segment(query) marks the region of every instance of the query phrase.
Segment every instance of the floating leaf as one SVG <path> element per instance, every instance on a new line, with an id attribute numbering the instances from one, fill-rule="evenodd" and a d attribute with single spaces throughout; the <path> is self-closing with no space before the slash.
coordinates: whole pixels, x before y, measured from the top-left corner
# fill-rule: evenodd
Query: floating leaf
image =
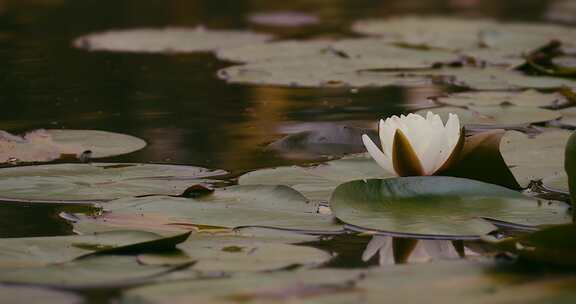
<path id="1" fill-rule="evenodd" d="M 255 24 L 262 25 L 278 27 L 296 27 L 307 26 L 316 24 L 320 22 L 319 18 L 317 16 L 304 13 L 288 11 L 277 11 L 273 12 L 268 12 L 256 13 L 249 16 L 249 21 Z"/>
<path id="2" fill-rule="evenodd" d="M 521 186 L 525 187 L 533 180 L 539 180 L 547 177 L 560 175 L 564 171 L 563 167 L 564 161 L 564 148 L 570 135 L 570 131 L 555 129 L 551 129 L 532 137 L 523 133 L 515 131 L 508 131 L 502 139 L 500 149 L 502 156 Z"/>
<path id="3" fill-rule="evenodd" d="M 188 241 L 181 244 L 177 247 L 188 257 L 189 261 L 195 261 L 194 270 L 202 271 L 235 272 L 253 272 L 279 269 L 297 265 L 310 265 L 314 266 L 327 261 L 332 256 L 321 250 L 309 247 L 285 244 L 285 238 L 280 238 L 279 240 L 245 236 L 224 236 L 202 235 L 192 235 Z M 139 255 L 140 261 L 145 263 L 151 258 L 164 256 L 154 253 Z M 172 256 L 178 261 L 182 257 Z"/>
<path id="4" fill-rule="evenodd" d="M 107 254 L 125 252 L 131 252 L 151 250 L 162 250 L 173 249 L 177 244 L 186 240 L 189 234 L 174 235 L 167 237 L 162 237 L 154 233 L 138 231 L 113 231 L 107 232 L 76 236 L 37 237 L 27 238 L 14 238 L 0 239 L 0 268 L 24 267 L 39 266 L 67 262 L 83 256 L 94 254 Z"/>
<path id="5" fill-rule="evenodd" d="M 30 284 L 61 289 L 77 290 L 96 289 L 125 288 L 152 282 L 165 275 L 189 266 L 189 264 L 168 267 L 152 265 L 140 265 L 134 256 L 95 256 L 88 258 L 74 261 L 62 264 L 52 265 L 44 267 L 36 267 L 16 268 L 0 272 L 0 283 L 19 284 Z M 190 277 L 195 276 L 190 271 Z"/>
<path id="6" fill-rule="evenodd" d="M 179 53 L 206 52 L 213 51 L 224 48 L 228 48 L 264 42 L 271 39 L 271 35 L 254 33 L 246 31 L 220 30 L 211 30 L 200 27 L 196 28 L 153 28 L 131 29 L 94 33 L 77 38 L 73 43 L 75 47 L 92 51 L 132 52 L 137 53 L 162 53 L 166 54 Z"/>
<path id="7" fill-rule="evenodd" d="M 441 96 L 434 99 L 436 101 L 441 104 L 460 107 L 493 106 L 522 106 L 545 107 L 557 107 L 566 104 L 567 102 L 566 98 L 560 94 L 554 93 L 543 93 L 533 90 L 526 90 L 528 91 L 516 92 L 486 91 L 484 92 L 467 92 L 451 94 L 447 96 Z"/>
<path id="8" fill-rule="evenodd" d="M 193 183 L 202 182 L 202 178 L 213 177 L 227 173 L 221 170 L 209 170 L 203 168 L 188 166 L 124 163 L 94 163 L 92 164 L 58 164 L 17 167 L 0 169 L 0 200 L 8 200 L 36 202 L 61 202 L 74 201 L 80 203 L 111 200 L 118 198 L 152 194 L 179 195 Z"/>
<path id="9" fill-rule="evenodd" d="M 75 294 L 35 287 L 15 286 L 0 286 L 0 299 L 6 303 L 32 303 L 42 299 L 42 303 L 49 304 L 79 304 L 84 303 L 84 300 L 79 296 Z"/>
<path id="10" fill-rule="evenodd" d="M 356 269 L 328 269 L 248 274 L 213 280 L 197 280 L 140 287 L 123 293 L 122 303 L 236 303 L 240 302 L 253 303 L 382 303 L 382 299 L 395 303 L 420 303 L 428 301 L 435 303 L 512 303 L 520 301 L 528 303 L 572 303 L 576 298 L 573 289 L 574 279 L 571 275 L 536 273 L 536 276 L 529 276 L 519 271 L 512 270 L 504 271 L 491 261 L 463 261 L 454 261 L 379 268 L 360 271 Z"/>
<path id="11" fill-rule="evenodd" d="M 333 190 L 341 183 L 358 179 L 377 178 L 391 177 L 390 173 L 386 172 L 373 161 L 369 156 L 363 155 L 356 155 L 328 162 L 315 166 L 309 167 L 291 166 L 257 170 L 241 176 L 237 182 L 241 185 L 284 185 L 292 187 L 300 192 L 310 200 L 328 201 Z"/>
<path id="12" fill-rule="evenodd" d="M 341 226 L 334 224 L 331 216 L 323 215 L 318 213 L 319 205 L 308 201 L 300 193 L 286 186 L 233 186 L 225 188 L 216 189 L 213 194 L 194 198 L 184 198 L 160 196 L 121 199 L 109 202 L 105 205 L 106 211 L 101 215 L 93 216 L 81 216 L 81 221 L 91 221 L 114 227 L 149 230 L 192 230 L 196 227 L 209 226 L 225 228 L 234 228 L 240 226 L 248 226 L 269 227 L 311 233 L 324 233 L 333 234 L 338 233 L 342 230 Z"/>
<path id="13" fill-rule="evenodd" d="M 50 161 L 65 157 L 70 157 L 79 158 L 85 152 L 89 151 L 89 158 L 102 158 L 130 153 L 141 149 L 146 146 L 146 142 L 138 138 L 131 136 L 122 134 L 103 131 L 91 130 L 38 130 L 30 132 L 22 136 L 13 135 L 0 130 L 0 163 L 9 161 L 32 162 L 41 162 Z"/>
<path id="14" fill-rule="evenodd" d="M 562 203 L 546 202 L 527 197 L 517 192 L 499 186 L 471 180 L 451 177 L 430 176 L 428 177 L 415 177 L 361 180 L 342 184 L 335 190 L 330 201 L 333 213 L 338 219 L 359 229 L 369 231 L 375 231 L 394 236 L 443 239 L 472 239 L 495 230 L 495 226 L 485 219 L 508 223 L 514 226 L 532 226 L 550 224 L 566 223 L 569 219 L 566 205 Z"/>
<path id="15" fill-rule="evenodd" d="M 465 108 L 446 106 L 448 107 L 437 108 L 429 110 L 423 110 L 416 112 L 421 114 L 430 111 L 441 116 L 445 121 L 450 113 L 457 114 L 463 124 L 468 125 L 489 125 L 495 128 L 506 128 L 553 120 L 560 117 L 559 112 L 533 107 L 511 106 L 469 106 Z"/>

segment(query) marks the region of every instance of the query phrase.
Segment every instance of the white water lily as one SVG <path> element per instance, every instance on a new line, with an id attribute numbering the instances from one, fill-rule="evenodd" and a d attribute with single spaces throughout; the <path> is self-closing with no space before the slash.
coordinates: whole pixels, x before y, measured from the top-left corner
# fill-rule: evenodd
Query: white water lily
<path id="1" fill-rule="evenodd" d="M 377 163 L 387 171 L 400 176 L 432 175 L 445 170 L 457 162 L 464 144 L 464 133 L 460 126 L 460 122 L 457 114 L 450 114 L 445 126 L 439 115 L 428 112 L 426 117 L 416 114 L 412 114 L 390 117 L 385 120 L 380 120 L 379 127 L 379 134 L 382 150 L 365 134 L 361 137 L 368 152 Z"/>

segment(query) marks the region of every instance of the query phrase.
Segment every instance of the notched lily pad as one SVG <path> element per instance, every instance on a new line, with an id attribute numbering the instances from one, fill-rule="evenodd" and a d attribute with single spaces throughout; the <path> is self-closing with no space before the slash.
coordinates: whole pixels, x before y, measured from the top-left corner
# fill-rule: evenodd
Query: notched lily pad
<path id="1" fill-rule="evenodd" d="M 526 187 L 531 181 L 561 175 L 564 171 L 564 152 L 565 146 L 571 133 L 569 131 L 557 129 L 549 129 L 538 135 L 534 136 L 530 136 L 520 132 L 514 131 L 508 131 L 504 136 L 501 142 L 500 149 L 503 158 L 521 186 Z"/>
<path id="2" fill-rule="evenodd" d="M 72 202 L 83 203 L 98 201 L 105 201 L 119 198 L 153 194 L 174 195 L 179 195 L 192 184 L 205 181 L 203 179 L 227 174 L 221 170 L 211 170 L 198 167 L 186 166 L 126 163 L 93 163 L 91 164 L 57 164 L 16 167 L 0 169 L 0 200 L 54 203 L 68 203 Z"/>
<path id="3" fill-rule="evenodd" d="M 273 38 L 269 35 L 256 33 L 245 31 L 223 30 L 211 30 L 200 27 L 194 28 L 181 28 L 173 27 L 171 28 L 149 28 L 118 30 L 105 32 L 94 33 L 77 38 L 73 43 L 75 47 L 91 51 L 131 52 L 138 53 L 162 53 L 166 54 L 177 53 L 208 52 L 224 48 L 235 47 L 263 42 Z"/>
<path id="4" fill-rule="evenodd" d="M 334 192 L 330 201 L 333 213 L 338 219 L 359 229 L 394 236 L 439 239 L 475 239 L 496 229 L 491 220 L 502 222 L 519 227 L 564 223 L 571 221 L 565 203 L 545 202 L 524 196 L 518 192 L 494 185 L 466 179 L 450 177 L 431 176 L 429 177 L 414 177 L 362 180 L 350 182 L 340 185 Z"/>
<path id="5" fill-rule="evenodd" d="M 120 199 L 106 203 L 105 210 L 101 215 L 91 216 L 79 216 L 81 221 L 93 222 L 108 226 L 134 229 L 174 231 L 193 230 L 203 226 L 226 228 L 251 227 L 267 227 L 312 234 L 337 234 L 342 231 L 342 227 L 334 223 L 331 216 L 319 214 L 319 204 L 310 202 L 298 192 L 286 186 L 244 186 L 240 185 L 216 189 L 212 194 L 195 198 L 186 198 L 159 196 Z"/>
<path id="6" fill-rule="evenodd" d="M 92 255 L 114 254 L 153 250 L 166 250 L 173 249 L 177 244 L 186 240 L 188 233 L 163 237 L 154 233 L 139 231 L 111 231 L 106 232 L 75 236 L 38 237 L 24 238 L 14 238 L 0 239 L 0 268 L 35 267 L 67 262 L 75 259 Z"/>
<path id="7" fill-rule="evenodd" d="M 103 131 L 91 130 L 65 130 L 50 129 L 46 130 L 38 130 L 29 132 L 22 136 L 14 135 L 0 130 L 0 163 L 7 162 L 43 162 L 50 161 L 62 158 L 80 158 L 84 153 L 89 158 L 102 158 L 130 153 L 141 149 L 146 146 L 146 142 L 138 138 L 128 135 Z"/>

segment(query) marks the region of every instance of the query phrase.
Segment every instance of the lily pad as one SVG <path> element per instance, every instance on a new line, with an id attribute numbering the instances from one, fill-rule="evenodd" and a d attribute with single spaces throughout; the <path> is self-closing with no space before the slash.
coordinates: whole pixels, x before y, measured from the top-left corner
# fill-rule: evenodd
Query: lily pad
<path id="1" fill-rule="evenodd" d="M 316 266 L 330 259 L 331 255 L 321 250 L 310 247 L 294 245 L 284 243 L 285 237 L 278 240 L 257 237 L 237 236 L 192 235 L 190 239 L 178 246 L 184 256 L 188 258 L 190 262 L 195 260 L 194 270 L 212 272 L 253 272 L 275 270 L 297 265 Z M 139 255 L 140 262 L 145 264 L 154 263 L 151 258 L 168 257 L 164 254 L 150 253 Z M 182 261 L 182 257 L 172 256 L 177 262 Z"/>
<path id="2" fill-rule="evenodd" d="M 165 275 L 189 266 L 189 264 L 168 267 L 153 265 L 140 265 L 135 257 L 131 256 L 96 256 L 66 263 L 40 267 L 13 268 L 8 271 L 5 270 L 0 273 L 0 283 L 35 285 L 70 290 L 104 289 L 132 287 L 152 282 Z M 190 273 L 191 278 L 194 275 Z"/>
<path id="3" fill-rule="evenodd" d="M 501 142 L 500 149 L 502 156 L 521 186 L 526 187 L 533 180 L 540 180 L 548 177 L 561 175 L 564 171 L 564 148 L 571 133 L 569 131 L 557 129 L 550 129 L 538 135 L 532 137 L 523 133 L 515 131 L 508 131 L 504 136 Z"/>
<path id="4" fill-rule="evenodd" d="M 494 185 L 461 178 L 432 176 L 430 177 L 415 177 L 361 180 L 346 183 L 339 186 L 334 192 L 331 199 L 331 207 L 335 216 L 342 221 L 363 230 L 380 232 L 385 235 L 437 239 L 473 239 L 497 229 L 490 221 L 504 222 L 514 226 L 534 226 L 548 224 L 557 224 L 570 222 L 566 204 L 553 202 L 543 203 L 538 200 L 524 196 L 518 192 Z"/>
<path id="5" fill-rule="evenodd" d="M 35 267 L 67 262 L 82 257 L 93 254 L 105 254 L 151 250 L 162 250 L 173 249 L 177 244 L 186 240 L 188 234 L 173 235 L 168 237 L 162 237 L 154 233 L 138 231 L 112 231 L 89 235 L 21 238 L 14 238 L 0 239 L 0 268 L 29 267 Z"/>
<path id="6" fill-rule="evenodd" d="M 30 132 L 22 136 L 13 135 L 0 130 L 0 162 L 16 161 L 25 162 L 42 162 L 55 160 L 64 157 L 73 157 L 78 158 L 85 152 L 89 151 L 89 158 L 102 158 L 130 153 L 141 149 L 146 146 L 146 142 L 138 138 L 128 135 L 103 131 L 91 130 L 63 130 L 50 129 L 46 130 L 38 130 Z"/>
<path id="7" fill-rule="evenodd" d="M 543 107 L 557 107 L 567 103 L 566 98 L 560 94 L 554 93 L 543 93 L 533 90 L 526 90 L 528 91 L 516 92 L 488 91 L 480 92 L 471 92 L 457 93 L 446 96 L 441 96 L 433 99 L 439 103 L 452 106 L 466 107 L 471 106 L 520 106 Z"/>
<path id="8" fill-rule="evenodd" d="M 568 178 L 566 174 L 562 172 L 561 174 L 560 172 L 556 175 L 554 175 L 546 177 L 542 179 L 543 187 L 548 190 L 561 193 L 564 194 L 569 195 L 569 191 Z"/>
<path id="9" fill-rule="evenodd" d="M 84 299 L 76 294 L 34 287 L 14 286 L 0 286 L 0 299 L 6 303 L 32 303 L 42 298 L 42 303 L 51 304 L 79 304 L 84 303 Z"/>
<path id="10" fill-rule="evenodd" d="M 97 201 L 105 201 L 125 197 L 153 194 L 179 195 L 192 184 L 202 182 L 201 179 L 225 174 L 227 172 L 220 170 L 211 170 L 197 167 L 187 166 L 123 163 L 94 163 L 92 164 L 55 164 L 35 166 L 28 166 L 0 169 L 0 200 L 55 203 L 63 203 L 70 202 L 85 203 Z"/>
<path id="11" fill-rule="evenodd" d="M 196 28 L 181 28 L 174 27 L 170 28 L 147 28 L 119 30 L 95 33 L 83 36 L 76 39 L 73 43 L 75 47 L 91 51 L 131 52 L 138 53 L 161 53 L 165 54 L 180 53 L 205 52 L 213 51 L 224 48 L 228 48 L 264 42 L 272 38 L 270 35 L 256 33 L 245 31 L 223 30 L 211 30 L 200 27 Z"/>
<path id="12" fill-rule="evenodd" d="M 254 171 L 241 176 L 237 182 L 241 185 L 284 185 L 292 187 L 300 192 L 310 200 L 324 201 L 328 201 L 332 192 L 339 184 L 357 179 L 380 178 L 392 177 L 391 175 L 375 163 L 373 159 L 363 154 L 327 162 L 316 166 L 307 167 L 293 166 L 281 167 Z"/>
<path id="13" fill-rule="evenodd" d="M 299 12 L 287 11 L 274 11 L 270 12 L 255 13 L 249 16 L 249 21 L 254 24 L 278 27 L 299 27 L 312 25 L 317 24 L 321 21 L 317 16 L 309 14 Z"/>
<path id="14" fill-rule="evenodd" d="M 488 125 L 495 128 L 507 128 L 516 127 L 533 123 L 537 123 L 549 121 L 556 119 L 560 117 L 560 113 L 556 111 L 542 109 L 534 107 L 514 106 L 468 106 L 465 108 L 449 106 L 439 108 L 423 110 L 418 111 L 417 113 L 424 114 L 429 111 L 439 115 L 446 121 L 449 113 L 457 114 L 461 122 L 468 126 L 481 125 L 479 126 Z"/>
<path id="15" fill-rule="evenodd" d="M 570 303 L 576 299 L 573 289 L 574 280 L 573 276 L 567 275 L 548 276 L 544 274 L 536 277 L 526 275 L 519 271 L 500 271 L 492 261 L 455 261 L 368 269 L 363 271 L 355 269 L 329 269 L 251 274 L 212 280 L 199 280 L 140 287 L 124 293 L 121 303 L 308 303 L 382 303 L 382 299 L 395 303 L 421 303 L 426 301 L 436 303 L 512 303 L 520 301 L 530 303 Z"/>
<path id="16" fill-rule="evenodd" d="M 512 49 L 520 55 L 524 51 L 533 49 L 553 39 L 564 40 L 572 42 L 576 36 L 576 32 L 572 28 L 555 25 L 528 23 L 502 23 L 487 19 L 466 19 L 460 18 L 407 16 L 403 17 L 385 19 L 363 20 L 357 22 L 351 27 L 354 31 L 364 34 L 380 36 L 394 43 L 412 47 L 427 48 L 434 48 L 458 51 L 474 50 L 483 48 L 492 49 Z"/>
<path id="17" fill-rule="evenodd" d="M 331 216 L 319 214 L 319 204 L 310 202 L 298 192 L 286 186 L 232 186 L 217 189 L 211 194 L 194 198 L 186 198 L 159 196 L 120 199 L 106 203 L 105 210 L 101 215 L 91 216 L 79 216 L 82 221 L 90 221 L 114 227 L 149 230 L 192 230 L 197 227 L 208 226 L 224 228 L 233 228 L 245 226 L 260 227 L 267 227 L 316 234 L 336 234 L 342 232 L 342 227 L 334 223 Z"/>

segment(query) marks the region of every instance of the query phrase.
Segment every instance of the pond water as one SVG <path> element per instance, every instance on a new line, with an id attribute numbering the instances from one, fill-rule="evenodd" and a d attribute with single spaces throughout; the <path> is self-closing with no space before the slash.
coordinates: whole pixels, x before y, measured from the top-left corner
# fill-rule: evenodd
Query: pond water
<path id="1" fill-rule="evenodd" d="M 233 177 L 255 169 L 296 164 L 310 164 L 334 158 L 331 154 L 299 155 L 283 154 L 267 147 L 270 143 L 290 133 L 347 126 L 374 128 L 376 119 L 406 112 L 413 106 L 427 102 L 427 97 L 454 89 L 449 87 L 330 88 L 299 88 L 229 84 L 217 78 L 216 70 L 233 64 L 218 60 L 212 53 L 166 55 L 89 52 L 72 48 L 72 40 L 90 32 L 140 27 L 183 26 L 202 26 L 213 29 L 244 29 L 273 34 L 279 39 L 354 37 L 349 28 L 351 21 L 368 18 L 404 15 L 433 15 L 495 18 L 500 20 L 541 22 L 551 1 L 528 0 L 488 1 L 460 0 L 302 0 L 288 1 L 244 0 L 82 0 L 0 0 L 0 129 L 16 133 L 40 128 L 55 129 L 92 129 L 124 133 L 144 139 L 149 144 L 146 148 L 130 154 L 101 160 L 109 162 L 126 162 L 184 164 L 229 171 Z M 62 211 L 84 210 L 76 207 L 1 202 L 0 207 L 0 238 L 65 235 L 72 234 L 72 227 L 58 215 Z M 319 23 L 293 28 L 253 24 L 248 19 L 252 13 L 296 11 L 319 17 Z M 333 264 L 347 267 L 359 264 L 358 248 L 362 248 L 368 241 L 351 238 L 335 243 L 342 257 Z"/>
<path id="2" fill-rule="evenodd" d="M 124 156 L 106 159 L 110 161 L 189 164 L 211 168 L 219 168 L 238 173 L 258 168 L 311 162 L 325 159 L 289 159 L 266 148 L 267 144 L 288 133 L 342 125 L 373 126 L 375 119 L 404 112 L 407 104 L 425 101 L 426 97 L 442 92 L 442 88 L 393 88 L 352 90 L 335 88 L 313 89 L 289 88 L 227 84 L 215 76 L 216 70 L 231 64 L 216 59 L 209 53 L 167 56 L 134 54 L 90 53 L 72 48 L 71 41 L 81 35 L 96 31 L 137 27 L 174 26 L 199 26 L 224 29 L 251 29 L 274 34 L 281 38 L 299 38 L 351 36 L 347 29 L 351 21 L 371 17 L 381 17 L 409 14 L 493 17 L 504 20 L 541 20 L 548 1 L 484 1 L 479 5 L 468 6 L 465 1 L 383 1 L 373 0 L 347 1 L 304 0 L 285 3 L 270 1 L 226 0 L 219 1 L 157 0 L 143 2 L 135 0 L 103 1 L 27 0 L 9 1 L 0 1 L 0 60 L 2 67 L 0 82 L 0 128 L 15 133 L 41 128 L 92 129 L 120 132 L 140 137 L 150 144 L 143 150 Z M 46 207 L 1 205 L 2 214 L 10 214 L 0 219 L 0 236 L 7 237 L 60 234 L 69 232 L 56 216 L 58 208 Z M 248 20 L 250 14 L 270 11 L 300 11 L 320 17 L 321 24 L 292 29 L 251 25 Z"/>

